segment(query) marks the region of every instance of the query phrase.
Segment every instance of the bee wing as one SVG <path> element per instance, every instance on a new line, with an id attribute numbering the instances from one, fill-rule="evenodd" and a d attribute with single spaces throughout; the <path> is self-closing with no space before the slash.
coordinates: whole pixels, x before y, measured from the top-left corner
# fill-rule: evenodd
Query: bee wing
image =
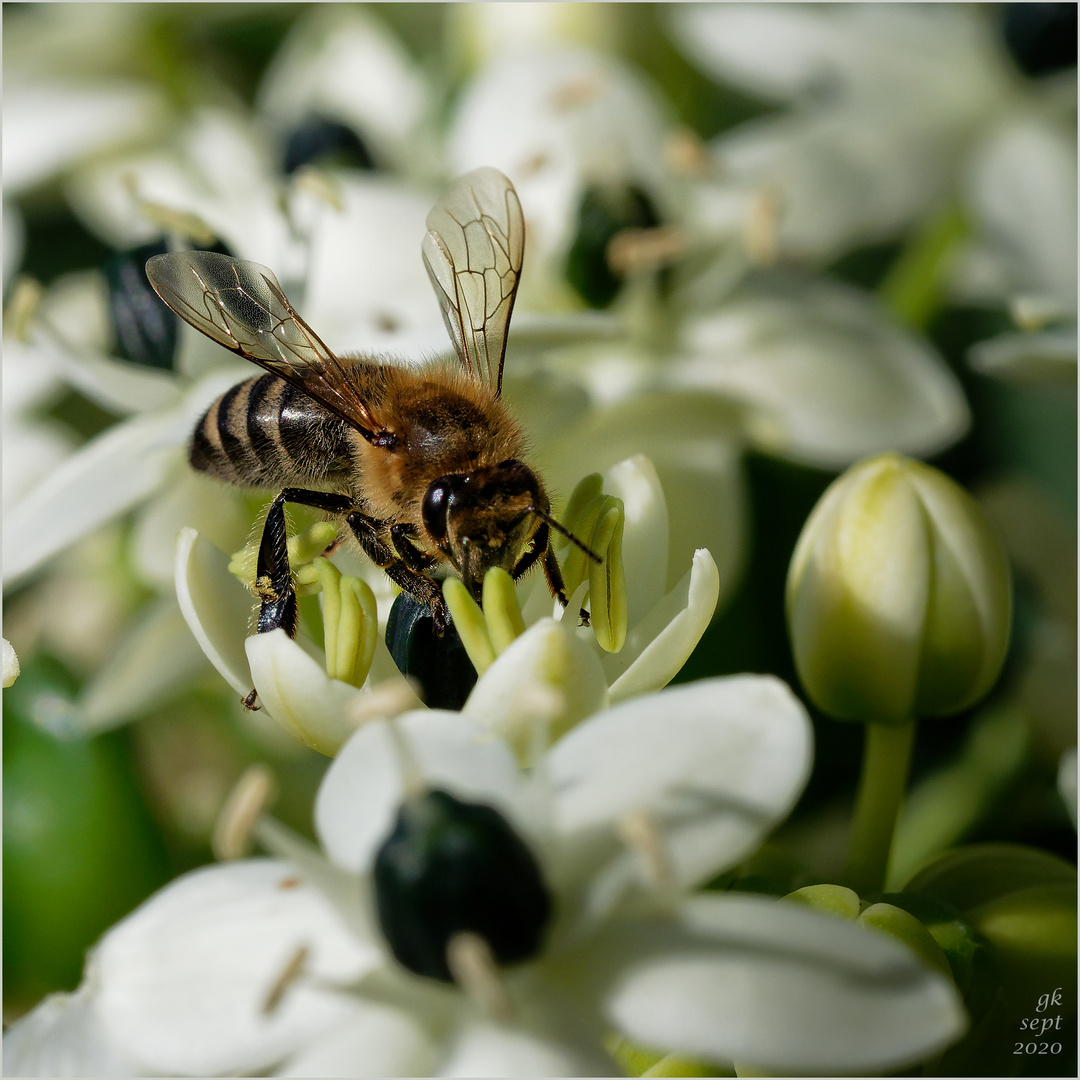
<path id="1" fill-rule="evenodd" d="M 428 232 L 421 245 L 424 261 L 441 307 L 445 323 L 463 367 L 475 378 L 487 383 L 497 395 L 500 391 L 507 332 L 521 269 L 524 244 L 524 224 L 520 203 L 510 179 L 494 168 L 481 168 L 457 178 L 439 199 L 427 217 Z"/>
<path id="2" fill-rule="evenodd" d="M 158 295 L 176 314 L 210 338 L 293 384 L 369 438 L 379 428 L 367 407 L 354 390 L 347 375 L 348 365 L 340 361 L 293 309 L 272 272 L 264 266 L 213 252 L 185 251 L 153 256 L 146 264 L 147 276 Z"/>

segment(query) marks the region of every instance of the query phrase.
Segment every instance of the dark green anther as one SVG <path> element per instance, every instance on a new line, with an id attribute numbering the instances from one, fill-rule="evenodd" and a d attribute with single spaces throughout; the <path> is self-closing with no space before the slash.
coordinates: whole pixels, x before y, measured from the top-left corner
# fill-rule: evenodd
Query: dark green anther
<path id="1" fill-rule="evenodd" d="M 456 629 L 451 624 L 440 639 L 435 633 L 433 616 L 430 609 L 407 593 L 401 593 L 395 600 L 388 617 L 385 640 L 391 655 L 402 673 L 420 682 L 423 699 L 429 707 L 456 710 L 463 706 L 477 679 L 477 674 Z"/>
<path id="2" fill-rule="evenodd" d="M 550 898 L 534 855 L 501 814 L 490 806 L 462 801 L 443 791 L 429 790 L 402 803 L 393 831 L 377 853 L 374 869 L 374 884 L 379 924 L 398 962 L 418 974 L 448 982 L 453 980 L 447 962 L 447 947 L 453 935 L 465 931 L 483 937 L 500 966 L 518 963 L 536 955 L 551 911 Z"/>

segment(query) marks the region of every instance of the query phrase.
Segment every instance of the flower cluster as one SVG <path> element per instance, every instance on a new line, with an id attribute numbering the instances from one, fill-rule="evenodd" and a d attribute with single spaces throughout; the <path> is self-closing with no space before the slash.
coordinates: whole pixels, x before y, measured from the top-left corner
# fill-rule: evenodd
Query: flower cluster
<path id="1" fill-rule="evenodd" d="M 1014 1068 L 1010 1036 L 1050 982 L 1070 985 L 1075 942 L 1075 816 L 1075 474 L 1072 454 L 1076 349 L 1075 56 L 1059 56 L 1070 5 L 445 5 L 415 23 L 408 5 L 238 9 L 148 5 L 31 5 L 7 19 L 4 206 L 5 822 L 11 924 L 5 1067 L 17 1075 L 575 1075 L 992 1074 Z M 454 178 L 485 167 L 503 172 L 521 202 L 525 253 L 499 388 L 552 505 L 531 504 L 559 570 L 527 573 L 435 573 L 426 605 L 401 584 L 451 546 L 401 522 L 385 557 L 337 513 L 297 504 L 217 481 L 188 462 L 193 430 L 216 400 L 257 370 L 169 312 L 143 269 L 151 257 L 193 248 L 270 268 L 323 351 L 404 366 L 453 364 L 462 338 L 430 254 L 429 210 Z M 269 629 L 268 534 L 296 598 L 296 618 Z M 386 529 L 356 478 L 318 496 Z M 913 752 L 920 723 L 961 734 Z M 863 740 L 857 787 L 841 742 Z M 243 442 L 217 412 L 218 438 Z"/>

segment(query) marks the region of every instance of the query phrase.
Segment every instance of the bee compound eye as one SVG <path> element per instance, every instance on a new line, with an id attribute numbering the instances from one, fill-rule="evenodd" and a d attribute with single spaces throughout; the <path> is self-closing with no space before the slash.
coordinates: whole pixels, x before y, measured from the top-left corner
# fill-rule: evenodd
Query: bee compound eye
<path id="1" fill-rule="evenodd" d="M 447 524 L 449 505 L 452 487 L 450 479 L 445 477 L 433 481 L 426 492 L 422 506 L 422 516 L 424 524 L 433 540 L 437 543 L 445 541 L 447 534 Z"/>

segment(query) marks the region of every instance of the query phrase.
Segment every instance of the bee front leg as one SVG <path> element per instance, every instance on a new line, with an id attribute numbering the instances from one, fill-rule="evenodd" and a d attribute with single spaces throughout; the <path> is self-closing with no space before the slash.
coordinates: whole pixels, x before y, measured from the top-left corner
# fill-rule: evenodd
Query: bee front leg
<path id="1" fill-rule="evenodd" d="M 437 563 L 435 558 L 417 548 L 409 538 L 418 532 L 413 525 L 406 523 L 392 525 L 390 529 L 391 540 L 394 548 L 403 561 L 412 569 L 422 573 Z"/>
<path id="2" fill-rule="evenodd" d="M 298 623 L 298 610 L 291 569 L 289 564 L 284 512 L 284 503 L 290 502 L 309 506 L 332 513 L 342 513 L 354 505 L 349 497 L 331 493 L 287 488 L 281 491 L 271 504 L 263 530 L 257 562 L 255 589 L 261 599 L 257 628 L 257 633 L 265 633 L 280 628 L 284 628 L 290 637 L 295 637 Z"/>
<path id="3" fill-rule="evenodd" d="M 449 612 L 437 582 L 419 570 L 411 568 L 404 559 L 396 555 L 380 534 L 386 524 L 355 510 L 346 517 L 347 522 L 367 556 L 405 591 L 429 607 L 432 611 L 436 633 L 441 637 L 450 622 Z M 392 526 L 391 536 L 396 548 L 399 537 L 404 543 L 404 533 L 399 532 L 396 538 Z M 417 557 L 423 554 L 417 550 Z"/>
<path id="4" fill-rule="evenodd" d="M 568 606 L 569 600 L 566 594 L 565 585 L 558 562 L 553 551 L 549 547 L 543 558 L 543 569 L 551 592 L 559 602 L 564 609 Z"/>
<path id="5" fill-rule="evenodd" d="M 548 551 L 549 537 L 549 531 L 546 524 L 541 524 L 532 538 L 530 544 L 513 569 L 511 577 L 516 581 L 529 571 L 541 556 Z"/>

